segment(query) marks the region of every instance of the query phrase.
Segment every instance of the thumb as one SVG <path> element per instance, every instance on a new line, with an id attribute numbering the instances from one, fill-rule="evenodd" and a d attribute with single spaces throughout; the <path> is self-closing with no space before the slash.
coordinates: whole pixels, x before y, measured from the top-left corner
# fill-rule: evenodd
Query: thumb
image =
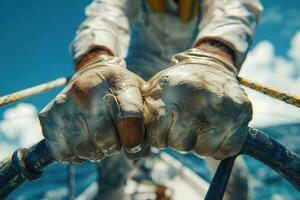
<path id="1" fill-rule="evenodd" d="M 111 95 L 110 107 L 110 112 L 113 119 L 117 128 L 118 133 L 125 155 L 130 159 L 138 159 L 142 154 L 144 139 L 144 120 L 143 109 L 142 96 L 139 88 L 137 84 L 131 85 L 129 86 L 120 88 Z"/>

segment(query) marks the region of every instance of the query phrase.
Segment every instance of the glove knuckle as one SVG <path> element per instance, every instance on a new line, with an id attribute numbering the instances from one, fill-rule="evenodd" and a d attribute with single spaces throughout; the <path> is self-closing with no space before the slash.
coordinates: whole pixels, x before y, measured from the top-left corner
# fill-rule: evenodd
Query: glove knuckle
<path id="1" fill-rule="evenodd" d="M 193 131 L 189 130 L 191 131 L 187 131 L 187 133 L 181 133 L 181 138 L 173 137 L 172 138 L 172 134 L 169 134 L 168 141 L 168 145 L 178 150 L 179 151 L 185 152 L 189 151 L 195 146 L 196 140 L 196 135 L 191 133 Z"/>
<path id="2" fill-rule="evenodd" d="M 99 85 L 100 84 L 98 80 L 95 80 L 95 76 L 88 76 L 86 77 L 80 77 L 74 80 L 73 84 L 72 85 L 71 93 L 76 96 L 77 94 L 82 95 L 89 95 L 89 94 L 94 87 Z"/>
<path id="3" fill-rule="evenodd" d="M 249 101 L 245 101 L 242 107 L 241 114 L 245 115 L 244 116 L 244 121 L 249 122 L 252 118 L 253 112 L 252 103 Z"/>
<path id="4" fill-rule="evenodd" d="M 92 110 L 91 105 L 94 99 L 100 95 L 104 95 L 104 93 L 107 93 L 108 87 L 107 85 L 103 85 L 103 81 L 96 72 L 93 72 L 87 76 L 80 77 L 76 78 L 72 84 L 70 89 L 69 92 L 71 99 L 76 103 L 82 108 L 87 111 Z"/>
<path id="5" fill-rule="evenodd" d="M 119 140 L 114 132 L 112 134 L 112 131 L 108 131 L 105 133 L 104 133 L 101 131 L 97 131 L 96 134 L 93 139 L 94 139 L 95 143 L 100 150 L 101 148 L 101 150 L 105 156 L 110 156 L 119 150 L 120 150 L 121 147 L 120 146 Z M 112 127 L 111 127 L 112 129 L 114 128 Z"/>

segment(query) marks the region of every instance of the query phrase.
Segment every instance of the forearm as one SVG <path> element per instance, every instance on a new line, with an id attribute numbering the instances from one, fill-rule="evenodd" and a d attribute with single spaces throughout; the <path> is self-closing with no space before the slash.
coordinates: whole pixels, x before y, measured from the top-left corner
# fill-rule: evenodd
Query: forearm
<path id="1" fill-rule="evenodd" d="M 128 8 L 128 4 L 126 0 L 94 0 L 91 5 L 88 6 L 86 10 L 86 18 L 81 24 L 76 32 L 76 36 L 71 46 L 72 51 L 74 60 L 76 65 L 76 70 L 79 68 L 100 52 L 100 54 L 107 54 L 116 56 L 122 58 L 124 58 L 126 55 L 129 43 L 130 35 L 129 33 L 130 31 L 128 15 L 129 10 Z"/>
<path id="2" fill-rule="evenodd" d="M 259 16 L 262 10 L 262 7 L 258 0 L 247 1 L 245 0 L 204 0 L 202 6 L 202 12 L 203 16 L 199 28 L 199 33 L 195 42 L 195 44 L 199 44 L 210 40 L 214 40 L 219 42 L 223 44 L 233 51 L 234 64 L 238 69 L 240 66 L 243 62 L 249 49 L 253 39 L 255 29 L 258 22 Z"/>
<path id="3" fill-rule="evenodd" d="M 80 57 L 80 59 L 74 60 L 75 67 L 75 71 L 77 71 L 84 68 L 90 63 L 94 61 L 96 59 L 101 55 L 106 55 L 113 56 L 113 53 L 111 51 L 104 47 L 95 47 L 88 51 L 87 53 Z"/>
<path id="4" fill-rule="evenodd" d="M 224 44 L 215 40 L 205 40 L 197 43 L 196 43 L 195 47 L 199 48 L 199 49 L 209 53 L 215 54 L 221 57 L 225 60 L 231 64 L 233 64 L 235 61 L 234 51 Z"/>

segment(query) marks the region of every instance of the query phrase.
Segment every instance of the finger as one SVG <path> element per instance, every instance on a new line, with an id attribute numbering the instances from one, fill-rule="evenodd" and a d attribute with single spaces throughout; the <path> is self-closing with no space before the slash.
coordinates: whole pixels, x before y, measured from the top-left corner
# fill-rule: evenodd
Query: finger
<path id="1" fill-rule="evenodd" d="M 67 143 L 62 139 L 58 139 L 58 133 L 62 126 L 64 126 L 60 123 L 57 123 L 57 118 L 55 117 L 55 113 L 53 113 L 53 105 L 54 101 L 52 101 L 45 107 L 42 110 L 39 114 L 39 121 L 41 126 L 43 137 L 44 135 L 47 146 L 56 160 L 61 162 L 66 161 L 67 161 L 67 158 L 72 156 L 72 152 L 71 149 Z M 61 149 L 64 153 L 64 155 L 63 156 L 60 152 Z M 61 122 L 61 120 L 58 121 Z"/>
<path id="2" fill-rule="evenodd" d="M 97 161 L 98 161 L 104 158 L 105 156 L 101 149 L 96 145 L 95 141 L 92 136 L 93 134 L 91 130 L 83 116 L 79 115 L 77 115 L 70 123 L 69 129 L 67 131 L 70 133 L 66 136 L 69 136 L 68 141 L 68 142 L 71 146 L 75 154 L 79 157 L 86 160 Z"/>
<path id="3" fill-rule="evenodd" d="M 142 98 L 138 83 L 133 80 L 125 80 L 124 83 L 129 85 L 123 85 L 116 90 L 110 97 L 111 113 L 116 125 L 119 137 L 125 153 L 129 159 L 135 159 L 139 158 L 143 148 L 144 136 L 144 122 L 142 102 Z"/>
<path id="4" fill-rule="evenodd" d="M 144 143 L 145 147 L 144 146 L 143 150 L 141 154 L 142 157 L 148 157 L 151 151 L 151 147 L 150 147 L 149 143 L 146 142 Z"/>
<path id="5" fill-rule="evenodd" d="M 74 96 L 72 93 L 65 95 L 65 98 L 56 98 L 55 102 L 55 106 L 59 116 L 62 120 L 63 126 L 59 131 L 59 135 L 63 136 L 65 141 L 66 141 L 72 150 L 73 153 L 78 157 L 82 159 L 87 160 L 97 161 L 101 160 L 104 156 L 102 152 L 95 144 L 91 136 L 92 135 L 90 127 L 86 121 L 87 116 L 84 113 L 78 104 L 78 102 L 74 101 Z"/>
<path id="6" fill-rule="evenodd" d="M 61 104 L 65 102 L 64 94 L 61 93 L 40 112 L 39 117 L 42 129 L 42 132 L 45 137 L 47 145 L 50 149 L 52 154 L 53 154 L 57 161 L 63 162 L 80 163 L 84 161 L 75 155 L 70 145 L 67 141 L 62 131 L 65 127 L 65 120 L 62 116 L 62 112 L 60 109 Z"/>
<path id="7" fill-rule="evenodd" d="M 186 117 L 182 117 L 185 115 L 182 113 L 177 109 L 172 108 L 172 124 L 170 128 L 167 136 L 167 140 L 168 146 L 172 147 L 177 150 L 179 151 L 186 152 L 191 150 L 195 145 L 199 128 L 200 126 L 195 127 L 195 125 L 193 122 L 190 118 L 186 119 Z"/>
<path id="8" fill-rule="evenodd" d="M 81 113 L 85 113 L 84 117 L 82 116 L 77 120 L 78 124 L 88 137 L 91 144 L 95 147 L 96 151 L 96 155 L 101 152 L 106 156 L 110 156 L 115 153 L 120 149 L 119 141 L 116 129 L 111 118 L 109 108 L 108 110 L 105 101 L 105 96 L 109 90 L 108 85 L 103 80 L 104 78 L 100 74 L 96 73 L 90 73 L 79 79 L 74 82 L 72 90 L 72 94 L 75 100 L 78 107 L 81 111 Z"/>
<path id="9" fill-rule="evenodd" d="M 120 144 L 118 135 L 117 130 L 112 119 L 108 110 L 103 109 L 103 112 L 99 113 L 98 117 L 92 118 L 88 118 L 87 121 L 90 125 L 92 132 L 91 130 L 92 139 L 98 148 L 103 152 L 105 156 L 111 156 L 120 150 L 121 146 Z"/>
<path id="10" fill-rule="evenodd" d="M 123 152 L 126 157 L 130 160 L 137 160 L 139 158 L 143 157 L 147 157 L 149 154 L 151 147 L 149 146 L 149 142 L 145 141 L 148 139 L 145 138 L 143 143 L 141 144 L 141 148 L 137 148 L 142 150 L 135 152 L 133 148 L 133 152 L 129 152 L 124 149 L 126 148 L 123 148 Z"/>
<path id="11" fill-rule="evenodd" d="M 141 118 L 127 117 L 129 118 L 124 118 L 117 121 L 117 128 L 119 135 L 121 144 L 122 144 L 125 155 L 130 159 L 133 160 L 140 158 L 143 147 L 144 137 L 144 132 L 143 134 L 144 129 L 143 124 L 143 119 Z"/>
<path id="12" fill-rule="evenodd" d="M 154 88 L 147 93 L 146 98 L 144 102 L 145 122 L 146 128 L 146 134 L 147 140 L 151 146 L 158 148 L 163 148 L 167 146 L 167 136 L 172 123 L 172 114 L 171 110 L 168 110 L 165 103 L 162 98 L 163 93 L 162 95 L 163 90 L 161 86 L 157 83 Z"/>

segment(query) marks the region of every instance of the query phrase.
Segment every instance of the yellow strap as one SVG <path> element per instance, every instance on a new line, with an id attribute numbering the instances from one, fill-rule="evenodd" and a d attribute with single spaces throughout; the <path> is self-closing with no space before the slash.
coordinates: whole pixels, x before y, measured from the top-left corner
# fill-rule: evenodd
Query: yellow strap
<path id="1" fill-rule="evenodd" d="M 189 21 L 198 15 L 199 11 L 199 5 L 198 0 L 179 0 L 179 16 L 182 22 L 186 22 L 185 23 Z M 149 5 L 154 12 L 164 12 L 166 9 L 166 0 L 148 0 L 149 4 Z"/>
<path id="2" fill-rule="evenodd" d="M 182 22 L 187 22 L 189 21 L 198 15 L 199 11 L 199 7 L 198 0 L 179 0 L 179 15 Z"/>
<path id="3" fill-rule="evenodd" d="M 165 0 L 148 0 L 150 6 L 154 12 L 162 12 L 166 10 L 166 4 Z"/>

